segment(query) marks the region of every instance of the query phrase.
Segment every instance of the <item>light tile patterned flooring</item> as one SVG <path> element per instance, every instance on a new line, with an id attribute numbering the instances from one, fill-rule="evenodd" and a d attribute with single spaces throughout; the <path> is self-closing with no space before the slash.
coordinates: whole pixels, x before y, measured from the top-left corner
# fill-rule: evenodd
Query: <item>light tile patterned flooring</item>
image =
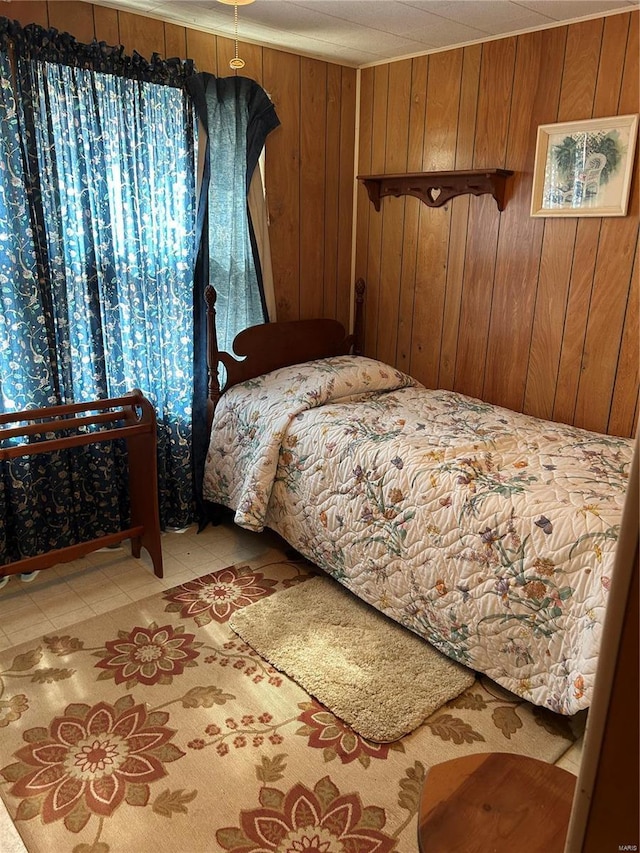
<path id="1" fill-rule="evenodd" d="M 258 556 L 278 541 L 269 534 L 254 534 L 230 524 L 209 526 L 199 535 L 195 525 L 180 533 L 168 532 L 162 535 L 164 578 L 155 578 L 149 556 L 143 548 L 140 560 L 131 557 L 129 541 L 116 549 L 94 552 L 79 560 L 53 567 L 41 572 L 31 583 L 24 583 L 15 575 L 0 591 L 0 650 L 10 647 L 146 597 L 159 591 L 237 562 Z"/>
<path id="2" fill-rule="evenodd" d="M 117 549 L 95 552 L 82 559 L 53 567 L 42 572 L 30 583 L 24 583 L 15 575 L 0 592 L 0 651 L 146 597 L 194 578 L 241 561 L 256 558 L 273 547 L 282 545 L 282 541 L 268 533 L 254 534 L 230 524 L 208 526 L 201 534 L 194 525 L 182 532 L 166 532 L 162 538 L 164 578 L 155 578 L 149 556 L 143 548 L 140 560 L 132 558 L 128 541 Z M 0 801 L 0 850 L 7 853 L 24 853 L 25 849 Z M 580 763 L 582 741 L 578 741 L 556 762 L 559 766 L 577 775 Z"/>

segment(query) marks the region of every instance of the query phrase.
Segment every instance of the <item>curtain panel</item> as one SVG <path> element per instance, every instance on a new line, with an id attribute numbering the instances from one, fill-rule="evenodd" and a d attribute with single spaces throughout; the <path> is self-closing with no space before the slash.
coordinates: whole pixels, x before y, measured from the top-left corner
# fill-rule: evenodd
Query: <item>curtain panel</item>
<path id="1" fill-rule="evenodd" d="M 193 519 L 191 400 L 193 381 L 192 295 L 196 226 L 193 110 L 183 85 L 193 71 L 191 62 L 150 60 L 101 43 L 79 44 L 70 35 L 0 20 L 0 126 L 4 168 L 0 167 L 0 274 L 2 296 L 0 358 L 0 407 L 7 411 L 115 396 L 139 386 L 155 406 L 158 420 L 159 488 L 162 526 L 183 526 Z M 0 491 L 0 564 L 118 529 L 128 521 L 123 451 L 116 443 L 3 463 Z M 8 60 L 13 49 L 14 77 Z"/>
<path id="2" fill-rule="evenodd" d="M 201 488 L 208 437 L 206 410 L 207 389 L 205 287 L 210 283 L 216 290 L 216 328 L 219 350 L 231 351 L 234 337 L 242 329 L 265 321 L 268 316 L 264 295 L 260 257 L 254 226 L 249 210 L 249 192 L 267 137 L 280 123 L 273 104 L 265 91 L 253 80 L 239 76 L 220 78 L 208 73 L 198 73 L 188 79 L 186 86 L 193 99 L 198 117 L 206 133 L 206 141 L 199 209 L 202 224 L 198 262 L 194 286 L 194 326 L 195 330 L 193 427 L 195 483 L 200 524 L 204 525 L 210 512 L 203 504 Z"/>
<path id="3" fill-rule="evenodd" d="M 252 219 L 249 213 L 248 200 L 250 185 L 268 134 L 280 124 L 273 104 L 264 90 L 253 80 L 238 76 L 219 78 L 207 73 L 200 73 L 189 78 L 186 85 L 193 98 L 198 115 L 207 135 L 207 153 L 208 167 L 202 189 L 208 213 L 208 282 L 214 286 L 218 294 L 216 308 L 218 344 L 221 349 L 230 350 L 233 339 L 240 330 L 267 319 L 262 282 L 261 268 Z"/>

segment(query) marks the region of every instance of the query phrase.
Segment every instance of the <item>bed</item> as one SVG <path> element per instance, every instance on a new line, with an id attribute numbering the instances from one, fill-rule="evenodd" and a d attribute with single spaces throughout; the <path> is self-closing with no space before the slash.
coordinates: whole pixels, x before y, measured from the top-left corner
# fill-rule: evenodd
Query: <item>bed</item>
<path id="1" fill-rule="evenodd" d="M 214 387 L 215 408 L 203 486 L 205 499 L 233 509 L 236 523 L 250 530 L 273 529 L 306 557 L 369 604 L 430 642 L 439 650 L 535 704 L 569 716 L 590 705 L 603 620 L 633 448 L 631 439 L 602 435 L 516 413 L 452 391 L 428 389 L 394 367 L 348 352 L 353 343 L 333 321 L 320 321 L 309 359 L 304 355 L 314 321 L 303 321 L 305 331 L 296 339 L 300 324 L 270 324 L 240 333 L 233 347 L 241 362 L 211 346 L 212 367 L 223 362 L 229 376 L 224 394 Z M 328 341 L 327 353 L 317 351 L 321 340 Z"/>

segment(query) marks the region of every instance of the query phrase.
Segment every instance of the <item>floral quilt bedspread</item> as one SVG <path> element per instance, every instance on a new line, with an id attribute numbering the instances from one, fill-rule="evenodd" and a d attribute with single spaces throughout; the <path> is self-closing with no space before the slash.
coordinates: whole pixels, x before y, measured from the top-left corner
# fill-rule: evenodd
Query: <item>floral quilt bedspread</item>
<path id="1" fill-rule="evenodd" d="M 450 657 L 487 675 L 522 698 L 570 715 L 590 705 L 604 615 L 633 446 L 632 440 L 598 434 L 516 413 L 454 392 L 428 390 L 394 368 L 369 359 L 345 356 L 282 369 L 237 386 L 224 394 L 216 411 L 204 481 L 204 497 L 235 509 L 237 523 L 255 531 L 269 525 L 306 556 L 364 600 L 424 638 Z"/>

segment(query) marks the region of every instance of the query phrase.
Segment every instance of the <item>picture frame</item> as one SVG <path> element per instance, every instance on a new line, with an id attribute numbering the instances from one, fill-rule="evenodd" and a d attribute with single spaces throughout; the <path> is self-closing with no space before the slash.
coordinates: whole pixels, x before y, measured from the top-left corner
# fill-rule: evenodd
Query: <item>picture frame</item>
<path id="1" fill-rule="evenodd" d="M 638 127 L 638 113 L 572 122 L 542 125 L 538 127 L 531 200 L 531 217 L 623 216 L 627 214 Z"/>

